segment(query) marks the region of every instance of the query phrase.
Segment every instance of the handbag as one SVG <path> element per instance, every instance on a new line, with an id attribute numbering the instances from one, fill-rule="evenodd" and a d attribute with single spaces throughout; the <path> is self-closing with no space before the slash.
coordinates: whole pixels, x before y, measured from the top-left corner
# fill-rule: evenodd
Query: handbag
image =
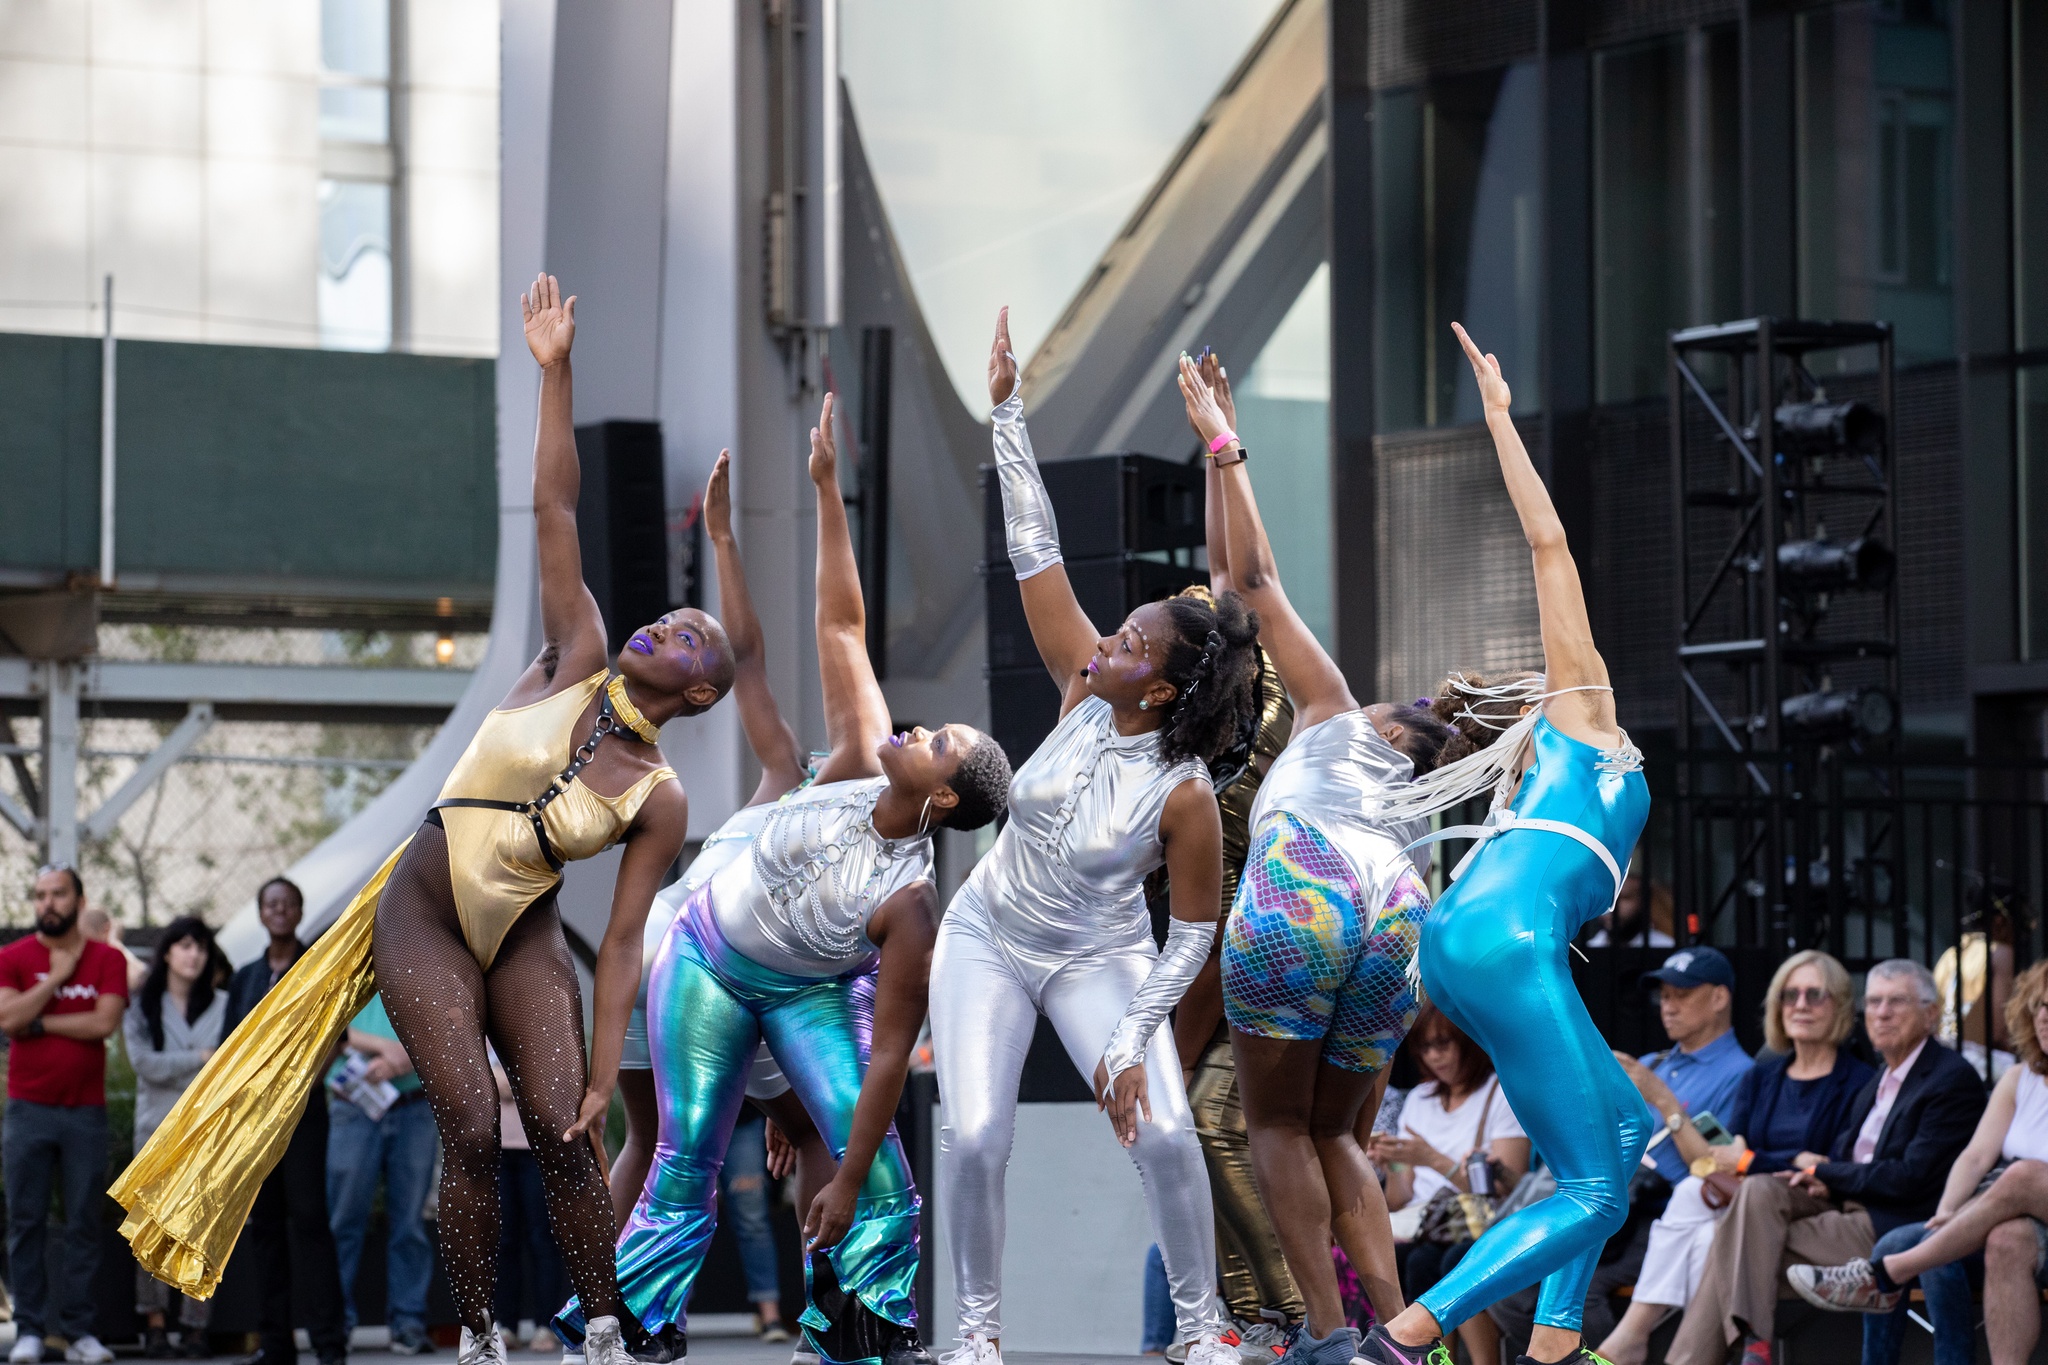
<path id="1" fill-rule="evenodd" d="M 1489 1229 L 1498 1216 L 1495 1198 L 1488 1195 L 1462 1192 L 1452 1187 L 1437 1192 L 1423 1209 L 1415 1240 L 1439 1245 L 1454 1246 L 1475 1241 Z M 1476 1150 L 1483 1144 L 1491 1101 L 1499 1086 L 1496 1078 L 1491 1081 L 1481 1109 L 1472 1149 Z M 1504 1169 L 1489 1157 L 1489 1186 L 1497 1187 L 1504 1182 Z"/>
<path id="2" fill-rule="evenodd" d="M 1717 1171 L 1702 1177 L 1701 1199 L 1708 1209 L 1718 1211 L 1729 1207 L 1735 1199 L 1742 1176 L 1736 1173 Z"/>

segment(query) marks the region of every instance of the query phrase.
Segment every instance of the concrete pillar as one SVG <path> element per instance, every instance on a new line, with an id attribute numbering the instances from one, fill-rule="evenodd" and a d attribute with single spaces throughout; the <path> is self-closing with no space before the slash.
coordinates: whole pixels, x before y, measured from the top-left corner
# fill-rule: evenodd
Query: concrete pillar
<path id="1" fill-rule="evenodd" d="M 79 693 L 82 664 L 62 661 L 45 661 L 40 665 L 44 678 L 43 731 L 44 861 L 76 865 L 78 858 L 78 812 L 77 771 L 79 755 Z"/>

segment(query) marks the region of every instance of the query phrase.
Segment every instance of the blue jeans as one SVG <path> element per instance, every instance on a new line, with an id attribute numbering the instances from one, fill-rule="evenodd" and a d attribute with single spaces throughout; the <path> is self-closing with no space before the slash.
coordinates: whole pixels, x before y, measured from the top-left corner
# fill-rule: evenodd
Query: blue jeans
<path id="1" fill-rule="evenodd" d="M 1171 1289 L 1160 1248 L 1155 1244 L 1148 1248 L 1144 1272 L 1143 1337 L 1140 1347 L 1141 1354 L 1158 1354 L 1175 1344 L 1178 1329 Z"/>
<path id="2" fill-rule="evenodd" d="M 423 1099 L 392 1107 L 380 1120 L 372 1120 L 352 1102 L 331 1097 L 327 1189 L 330 1219 L 341 1273 L 347 1326 L 352 1330 L 357 1323 L 353 1292 L 374 1196 L 381 1180 L 385 1187 L 385 1207 L 389 1230 L 387 1249 L 387 1316 L 393 1332 L 408 1326 L 423 1330 L 433 1255 L 421 1214 L 432 1176 L 437 1134 L 430 1107 Z"/>
<path id="3" fill-rule="evenodd" d="M 104 1106 L 53 1106 L 12 1098 L 7 1102 L 0 1148 L 7 1207 L 7 1248 L 18 1333 L 41 1336 L 51 1329 L 73 1342 L 93 1332 L 97 1308 L 92 1292 L 99 1263 L 99 1227 L 108 1175 L 108 1120 Z M 60 1233 L 59 1279 L 53 1303 L 47 1274 L 46 1251 L 53 1188 L 60 1191 L 65 1218 Z"/>
<path id="4" fill-rule="evenodd" d="M 765 1121 L 757 1118 L 736 1125 L 718 1180 L 722 1210 L 737 1240 L 751 1303 L 779 1303 L 780 1293 L 776 1243 L 771 1222 L 765 1154 Z"/>
<path id="5" fill-rule="evenodd" d="M 1933 1365 L 1974 1365 L 1977 1315 L 1965 1257 L 1922 1273 L 1917 1279 L 1926 1301 L 1926 1314 L 1934 1326 Z M 1903 1337 L 1910 1323 L 1906 1301 L 1890 1314 L 1864 1316 L 1862 1365 L 1898 1365 Z M 1873 1265 L 1885 1256 L 1910 1250 L 1927 1235 L 1924 1224 L 1915 1222 L 1898 1227 L 1877 1240 L 1870 1257 Z"/>

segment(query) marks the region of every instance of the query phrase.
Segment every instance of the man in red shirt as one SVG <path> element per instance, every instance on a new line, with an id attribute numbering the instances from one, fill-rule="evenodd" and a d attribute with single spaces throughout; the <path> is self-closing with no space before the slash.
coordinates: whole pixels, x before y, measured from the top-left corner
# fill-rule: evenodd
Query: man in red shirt
<path id="1" fill-rule="evenodd" d="M 121 1025 L 128 990 L 125 958 L 116 948 L 85 938 L 78 925 L 85 892 L 79 874 L 66 864 L 42 868 L 33 884 L 37 931 L 0 950 L 0 1029 L 11 1039 L 4 1130 L 0 1130 L 0 1160 L 8 1209 L 7 1248 L 12 1271 L 17 1338 L 8 1361 L 23 1365 L 42 1360 L 46 1325 L 67 1339 L 66 1360 L 82 1365 L 107 1365 L 114 1356 L 93 1334 L 95 1307 L 91 1294 L 99 1260 L 97 1225 L 108 1180 L 108 1133 L 104 1089 L 106 1041 Z M 60 1176 L 65 1218 L 56 1304 L 51 1303 L 45 1246 L 53 1187 Z"/>

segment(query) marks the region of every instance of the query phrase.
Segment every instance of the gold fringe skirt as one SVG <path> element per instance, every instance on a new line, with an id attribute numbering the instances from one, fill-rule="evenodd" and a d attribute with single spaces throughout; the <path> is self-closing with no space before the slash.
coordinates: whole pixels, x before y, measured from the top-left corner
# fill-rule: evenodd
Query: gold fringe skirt
<path id="1" fill-rule="evenodd" d="M 371 939 L 380 895 L 406 845 L 400 846 L 312 946 L 223 1043 L 109 1192 L 129 1213 L 121 1228 L 142 1268 L 193 1299 L 210 1298 L 265 1178 L 280 1160 L 341 1034 L 375 992 Z"/>

